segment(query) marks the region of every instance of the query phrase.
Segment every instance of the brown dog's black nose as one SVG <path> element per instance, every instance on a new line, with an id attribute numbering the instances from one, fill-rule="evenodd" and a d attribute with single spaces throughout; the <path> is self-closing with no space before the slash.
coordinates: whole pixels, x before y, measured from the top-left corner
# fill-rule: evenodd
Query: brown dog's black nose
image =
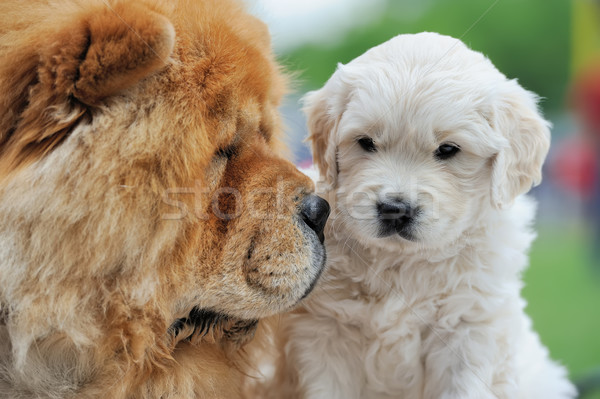
<path id="1" fill-rule="evenodd" d="M 304 198 L 300 206 L 301 215 L 304 221 L 317 235 L 323 243 L 323 231 L 328 217 L 330 213 L 330 207 L 327 201 L 316 195 L 311 194 Z"/>

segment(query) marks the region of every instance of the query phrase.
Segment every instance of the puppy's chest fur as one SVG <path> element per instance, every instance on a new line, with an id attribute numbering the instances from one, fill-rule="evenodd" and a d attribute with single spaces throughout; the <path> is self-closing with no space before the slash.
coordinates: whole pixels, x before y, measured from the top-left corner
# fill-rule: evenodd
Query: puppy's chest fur
<path id="1" fill-rule="evenodd" d="M 350 264 L 336 265 L 334 259 L 321 287 L 307 303 L 307 307 L 312 314 L 305 321 L 310 323 L 312 316 L 326 316 L 340 325 L 341 335 L 339 339 L 355 347 L 344 351 L 344 356 L 350 369 L 348 373 L 358 380 L 364 381 L 361 397 L 394 398 L 401 392 L 408 396 L 419 390 L 424 372 L 424 357 L 432 339 L 436 339 L 436 331 L 452 329 L 451 325 L 441 326 L 437 323 L 443 311 L 445 300 L 450 295 L 442 284 L 443 276 L 427 279 L 417 271 L 411 276 L 399 277 L 402 273 L 396 268 L 376 272 L 373 267 L 356 264 L 356 258 L 350 257 Z M 362 276 L 341 273 L 337 266 L 363 268 Z M 372 372 L 372 370 L 386 370 L 386 372 Z M 458 323 L 458 317 L 450 323 Z"/>
<path id="2" fill-rule="evenodd" d="M 310 300 L 308 307 L 319 313 L 332 317 L 343 323 L 358 326 L 367 337 L 376 337 L 391 329 L 397 329 L 401 327 L 413 334 L 424 329 L 427 324 L 435 323 L 448 300 L 462 287 L 467 288 L 467 283 L 456 279 L 450 285 L 449 274 L 456 274 L 457 264 L 464 263 L 460 256 L 441 264 L 424 259 L 405 257 L 400 253 L 384 253 L 370 259 L 371 254 L 357 254 L 354 249 L 346 253 L 334 244 L 330 248 L 329 268 L 323 282 Z M 467 272 L 465 279 L 472 283 L 472 272 Z M 314 308 L 310 303 L 317 303 L 319 308 Z"/>
<path id="3" fill-rule="evenodd" d="M 349 373 L 364 381 L 362 397 L 386 398 L 385 392 L 403 392 L 408 397 L 419 390 L 425 370 L 425 358 L 436 342 L 453 334 L 459 324 L 466 318 L 478 317 L 487 312 L 494 314 L 507 303 L 501 299 L 504 283 L 498 280 L 495 288 L 490 291 L 485 287 L 484 281 L 492 277 L 472 263 L 471 253 L 466 249 L 467 254 L 458 253 L 453 258 L 438 262 L 414 254 L 410 256 L 396 253 L 359 253 L 356 248 L 342 247 L 332 243 L 329 252 L 329 268 L 321 284 L 305 305 L 312 316 L 324 316 L 341 326 L 339 339 L 356 345 L 344 354 L 355 359 L 347 361 L 354 369 Z M 373 370 L 388 370 L 376 374 Z"/>

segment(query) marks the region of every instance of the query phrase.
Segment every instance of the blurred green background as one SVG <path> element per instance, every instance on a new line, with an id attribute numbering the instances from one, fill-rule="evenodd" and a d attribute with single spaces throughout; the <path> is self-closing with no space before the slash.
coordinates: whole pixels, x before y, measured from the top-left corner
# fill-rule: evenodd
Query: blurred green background
<path id="1" fill-rule="evenodd" d="M 486 54 L 503 73 L 510 77 L 517 77 L 524 86 L 546 98 L 544 105 L 546 109 L 555 112 L 562 107 L 569 74 L 570 46 L 570 2 L 563 0 L 501 0 L 497 2 L 477 0 L 440 0 L 427 2 L 428 6 L 421 5 L 416 18 L 406 17 L 416 13 L 403 10 L 418 2 L 398 1 L 389 1 L 380 19 L 348 32 L 342 41 L 328 45 L 311 44 L 299 47 L 280 56 L 291 71 L 301 71 L 300 79 L 305 87 L 319 88 L 334 71 L 338 62 L 345 63 L 360 55 L 369 48 L 383 42 L 400 33 L 414 33 L 424 31 L 433 31 L 460 38 L 470 47 Z"/>
<path id="2" fill-rule="evenodd" d="M 486 54 L 499 69 L 510 78 L 517 78 L 522 85 L 543 97 L 542 107 L 547 118 L 553 122 L 553 146 L 549 159 L 544 183 L 533 192 L 540 204 L 537 228 L 540 234 L 531 251 L 531 265 L 524 277 L 526 285 L 523 293 L 529 304 L 527 309 L 542 340 L 549 348 L 553 358 L 567 366 L 573 381 L 585 381 L 590 375 L 599 377 L 596 383 L 600 386 L 600 264 L 592 255 L 594 225 L 588 211 L 595 204 L 576 184 L 566 184 L 553 171 L 567 169 L 560 160 L 568 142 L 579 136 L 582 128 L 568 107 L 570 90 L 574 77 L 600 51 L 600 2 L 593 0 L 470 0 L 374 1 L 370 6 L 354 1 L 332 1 L 329 6 L 308 0 L 315 10 L 311 18 L 310 10 L 304 12 L 295 2 L 263 0 L 258 12 L 271 26 L 279 58 L 289 71 L 296 73 L 296 92 L 300 94 L 319 87 L 330 77 L 339 62 L 346 63 L 370 48 L 398 34 L 425 31 L 434 31 L 460 38 L 470 47 Z M 293 96 L 284 110 L 293 138 L 290 142 L 301 165 L 310 155 L 300 141 L 306 137 L 304 122 L 298 111 L 297 97 Z M 599 387 L 585 398 L 600 399 Z M 348 12 L 348 7 L 356 7 L 355 13 Z M 292 16 L 286 21 L 286 11 Z M 328 13 L 325 19 L 318 13 Z"/>

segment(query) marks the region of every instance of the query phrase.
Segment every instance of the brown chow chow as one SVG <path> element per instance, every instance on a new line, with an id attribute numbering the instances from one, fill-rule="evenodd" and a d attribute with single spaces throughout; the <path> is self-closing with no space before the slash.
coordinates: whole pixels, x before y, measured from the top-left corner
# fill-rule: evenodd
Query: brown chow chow
<path id="1" fill-rule="evenodd" d="M 328 204 L 314 195 L 311 181 L 278 155 L 280 123 L 277 111 L 285 83 L 272 55 L 267 28 L 231 0 L 131 0 L 41 0 L 37 1 L 3 0 L 0 9 L 0 398 L 235 398 L 250 367 L 241 347 L 252 339 L 259 319 L 290 309 L 310 291 L 323 266 L 322 228 L 328 213 Z"/>

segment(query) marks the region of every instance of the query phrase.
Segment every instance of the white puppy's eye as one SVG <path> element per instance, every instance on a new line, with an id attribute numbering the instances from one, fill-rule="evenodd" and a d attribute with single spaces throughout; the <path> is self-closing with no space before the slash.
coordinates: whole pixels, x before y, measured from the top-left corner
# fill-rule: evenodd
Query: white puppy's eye
<path id="1" fill-rule="evenodd" d="M 375 152 L 378 150 L 377 149 L 374 142 L 370 137 L 364 136 L 357 139 L 358 144 L 366 151 L 369 152 Z"/>
<path id="2" fill-rule="evenodd" d="M 445 160 L 450 158 L 454 156 L 460 151 L 460 146 L 459 148 L 456 144 L 448 143 L 444 143 L 438 147 L 434 153 L 434 155 L 437 159 L 441 160 Z"/>

